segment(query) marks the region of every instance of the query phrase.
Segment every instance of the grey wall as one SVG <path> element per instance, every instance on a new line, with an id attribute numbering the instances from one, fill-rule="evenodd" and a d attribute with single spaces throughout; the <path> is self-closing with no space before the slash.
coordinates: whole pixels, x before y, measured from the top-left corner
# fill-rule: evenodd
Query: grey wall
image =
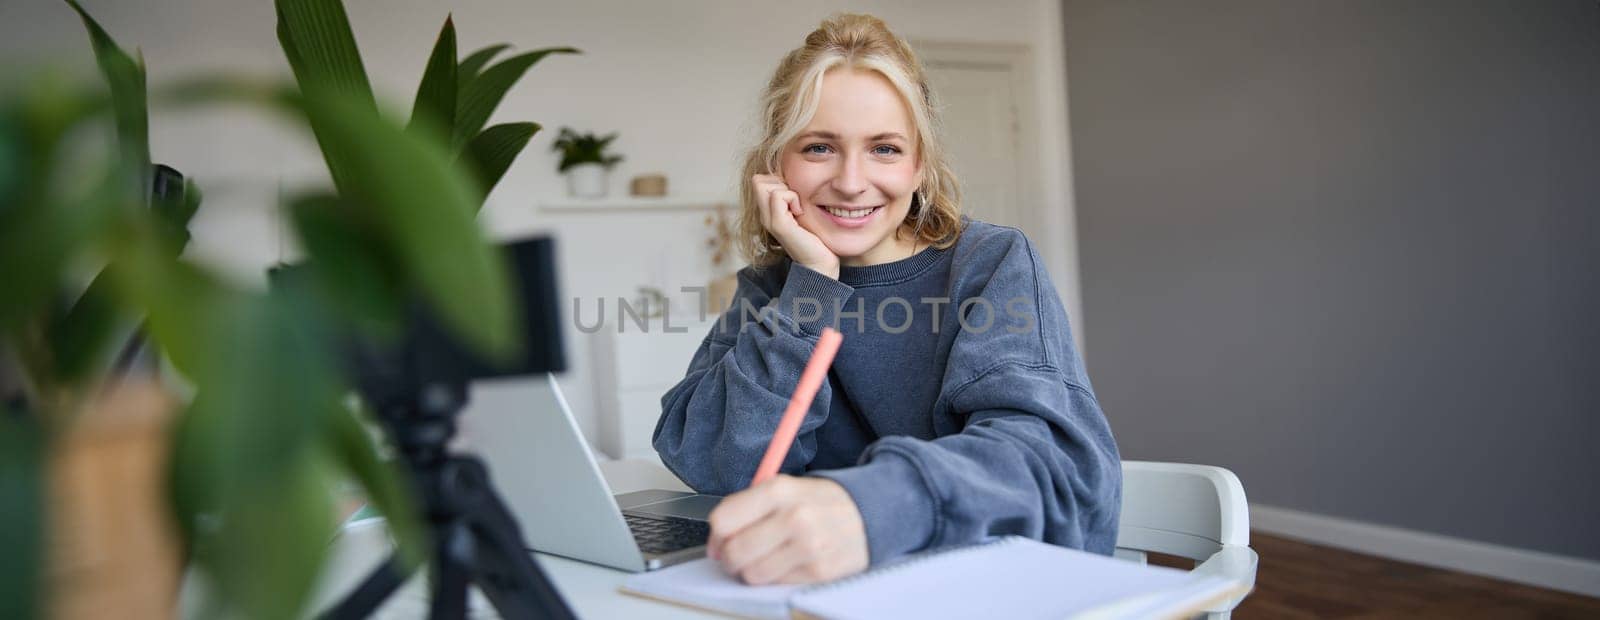
<path id="1" fill-rule="evenodd" d="M 1253 502 L 1600 560 L 1600 212 L 1600 4 L 1593 1 L 1235 0 L 1145 2 L 1068 0 L 1064 14 L 1089 366 L 1125 458 L 1201 462 L 1233 468 Z"/>

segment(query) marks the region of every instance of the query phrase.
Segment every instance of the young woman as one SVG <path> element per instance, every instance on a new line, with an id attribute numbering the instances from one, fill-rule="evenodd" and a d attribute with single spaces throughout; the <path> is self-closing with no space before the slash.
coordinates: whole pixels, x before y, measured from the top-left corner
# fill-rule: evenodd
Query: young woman
<path id="1" fill-rule="evenodd" d="M 707 335 L 682 381 L 662 397 L 663 413 L 652 439 L 665 465 L 697 491 L 729 495 L 712 514 L 708 555 L 748 583 L 802 583 L 834 579 L 916 550 L 1014 534 L 1107 554 L 1113 549 L 1120 504 L 1120 456 L 1070 335 L 1066 314 L 1034 248 L 1019 230 L 978 222 L 960 214 L 958 188 L 938 139 L 933 97 L 922 68 L 907 44 L 870 15 L 840 15 L 826 21 L 782 60 L 763 97 L 763 138 L 747 159 L 740 231 L 751 266 L 741 271 L 735 301 Z M 844 341 L 783 465 L 785 475 L 746 489 L 822 329 L 831 326 L 843 332 Z"/>

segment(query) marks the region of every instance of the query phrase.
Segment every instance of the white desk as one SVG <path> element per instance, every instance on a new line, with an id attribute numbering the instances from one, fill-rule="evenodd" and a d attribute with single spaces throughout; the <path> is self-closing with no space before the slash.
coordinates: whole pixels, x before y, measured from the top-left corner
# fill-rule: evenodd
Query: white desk
<path id="1" fill-rule="evenodd" d="M 578 618 L 658 618 L 668 620 L 700 620 L 724 617 L 619 593 L 618 588 L 630 573 L 537 552 L 534 559 L 554 583 Z M 355 586 L 388 552 L 387 534 L 381 528 L 381 521 L 368 527 L 354 526 L 346 530 L 334 548 L 327 568 L 328 578 L 316 599 L 316 608 L 322 608 Z M 614 494 L 652 488 L 689 490 L 657 462 L 646 460 L 601 462 L 600 467 Z M 376 618 L 425 618 L 428 611 L 428 594 L 424 577 L 420 573 L 410 580 L 375 614 Z M 469 616 L 473 618 L 497 618 L 481 593 L 473 592 Z"/>
<path id="2" fill-rule="evenodd" d="M 554 583 L 568 605 L 579 618 L 626 618 L 704 620 L 726 617 L 623 594 L 617 590 L 630 573 L 537 552 L 534 559 Z M 314 609 L 322 609 L 353 588 L 373 567 L 387 556 L 390 547 L 380 519 L 348 527 L 335 545 L 326 571 L 328 576 L 315 600 Z M 600 468 L 613 492 L 622 493 L 651 488 L 689 490 L 657 461 L 644 459 L 602 462 Z M 424 578 L 419 574 L 405 584 L 374 616 L 378 618 L 424 618 L 428 611 L 428 594 Z M 1238 591 L 1227 593 L 1212 601 L 1192 601 L 1166 611 L 1163 616 L 1182 617 L 1229 597 L 1241 596 L 1249 591 L 1249 585 L 1241 581 Z M 474 591 L 470 601 L 469 618 L 494 618 L 493 609 L 482 595 Z M 1102 608 L 1095 617 L 1124 617 L 1128 609 L 1139 609 L 1146 601 L 1134 599 L 1119 604 L 1119 608 Z"/>

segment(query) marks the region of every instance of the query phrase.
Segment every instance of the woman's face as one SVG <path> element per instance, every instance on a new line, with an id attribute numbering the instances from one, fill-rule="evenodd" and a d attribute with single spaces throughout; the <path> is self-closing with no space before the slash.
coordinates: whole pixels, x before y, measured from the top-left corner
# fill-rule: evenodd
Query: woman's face
<path id="1" fill-rule="evenodd" d="M 841 265 L 860 266 L 890 262 L 910 256 L 915 248 L 913 238 L 896 238 L 896 231 L 907 216 L 914 193 L 920 182 L 920 157 L 916 152 L 909 110 L 887 78 L 873 71 L 840 68 L 828 71 L 824 76 L 818 110 L 808 125 L 785 147 L 780 162 L 780 173 L 786 185 L 799 195 L 804 210 L 795 218 L 801 227 L 817 236 L 840 260 Z"/>

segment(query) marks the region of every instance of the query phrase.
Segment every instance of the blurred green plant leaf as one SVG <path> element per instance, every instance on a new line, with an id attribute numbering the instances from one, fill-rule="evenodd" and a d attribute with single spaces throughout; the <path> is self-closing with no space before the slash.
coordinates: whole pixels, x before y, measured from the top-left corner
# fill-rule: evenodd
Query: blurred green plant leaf
<path id="1" fill-rule="evenodd" d="M 118 207 L 133 199 L 132 185 L 126 182 L 126 169 L 82 166 L 67 180 L 57 171 L 63 143 L 68 133 L 110 105 L 103 92 L 80 90 L 53 74 L 43 74 L 27 80 L 16 96 L 0 101 L 0 155 L 17 164 L 0 175 L 8 179 L 0 208 L 0 282 L 4 282 L 4 294 L 0 296 L 0 331 L 11 331 L 56 303 L 62 271 L 70 257 L 104 231 Z"/>
<path id="2" fill-rule="evenodd" d="M 461 156 L 476 179 L 483 198 L 487 197 L 498 183 L 516 157 L 525 147 L 529 141 L 542 127 L 536 123 L 509 123 L 490 126 L 468 143 Z M 482 202 L 481 198 L 477 203 L 481 210 Z"/>
<path id="3" fill-rule="evenodd" d="M 204 521 L 209 514 L 213 520 L 220 510 L 219 490 L 222 478 L 216 451 L 208 449 L 206 440 L 222 433 L 213 428 L 221 422 L 216 416 L 194 414 L 195 404 L 191 401 L 169 426 L 170 458 L 168 469 L 168 494 L 179 536 L 186 556 L 197 555 L 198 547 L 204 543 L 203 532 L 215 533 Z"/>
<path id="4" fill-rule="evenodd" d="M 332 98 L 347 101 L 376 113 L 376 103 L 342 3 L 338 0 L 275 0 L 278 38 L 304 98 L 313 103 Z M 343 145 L 329 143 L 325 136 L 329 129 L 320 125 L 318 118 L 310 118 L 311 125 L 336 186 L 343 192 L 350 183 L 347 160 L 350 156 L 342 150 Z"/>
<path id="5" fill-rule="evenodd" d="M 386 518 L 388 526 L 398 545 L 404 568 L 416 566 L 426 557 L 430 545 L 420 517 L 421 511 L 416 499 L 403 482 L 402 464 L 382 460 L 375 448 L 373 434 L 367 430 L 372 424 L 361 410 L 344 407 L 330 418 L 332 430 L 328 435 L 332 444 L 330 449 L 345 471 L 350 472 L 365 491 L 371 506 Z"/>
<path id="6" fill-rule="evenodd" d="M 96 276 L 68 310 L 51 314 L 53 321 L 47 326 L 49 340 L 55 364 L 54 373 L 60 381 L 75 383 L 87 377 L 94 371 L 105 371 L 98 363 L 105 358 L 106 350 L 117 334 L 126 332 L 130 320 L 114 295 L 113 279 L 103 272 Z"/>
<path id="7" fill-rule="evenodd" d="M 221 349 L 222 357 L 217 357 L 218 338 L 226 338 L 219 324 L 231 305 L 243 305 L 238 298 L 242 294 L 226 288 L 220 279 L 192 264 L 171 255 L 153 227 L 133 224 L 119 228 L 113 240 L 113 254 L 120 258 L 107 265 L 104 272 L 113 284 L 116 296 L 133 308 L 143 311 L 147 318 L 145 327 L 177 369 L 194 382 L 204 383 L 205 372 L 217 370 L 213 362 L 218 359 L 233 359 L 238 350 Z"/>
<path id="8" fill-rule="evenodd" d="M 328 458 L 321 450 L 309 450 L 282 465 L 282 470 L 270 478 L 255 481 L 244 493 L 235 493 L 219 504 L 217 510 L 199 519 L 191 559 L 196 567 L 211 577 L 217 601 L 206 601 L 225 611 L 224 616 L 251 618 L 286 618 L 303 617 L 337 524 L 332 500 L 334 479 Z M 206 463 L 189 459 L 190 466 L 203 467 Z"/>
<path id="9" fill-rule="evenodd" d="M 310 259 L 302 268 L 310 275 L 315 295 L 331 301 L 347 320 L 382 331 L 393 332 L 400 323 L 404 307 L 404 280 L 397 260 L 374 228 L 359 221 L 361 210 L 342 203 L 337 195 L 319 193 L 293 199 L 288 206 L 295 230 Z"/>
<path id="10" fill-rule="evenodd" d="M 103 233 L 114 218 L 118 209 L 133 199 L 121 175 L 108 175 L 98 181 L 90 172 L 88 192 L 73 200 L 41 190 L 34 192 L 21 204 L 12 206 L 0 218 L 0 282 L 4 282 L 5 294 L 0 296 L 0 327 L 14 328 L 28 316 L 54 303 L 66 264 L 80 249 Z"/>
<path id="11" fill-rule="evenodd" d="M 325 343 L 318 341 L 307 324 L 319 319 L 289 297 L 229 291 L 199 315 L 189 312 L 190 329 L 201 334 L 205 365 L 186 370 L 198 389 L 193 415 L 218 415 L 226 421 L 219 428 L 221 434 L 209 438 L 225 458 L 221 468 L 229 485 L 244 488 L 270 477 L 313 440 L 341 394 L 337 371 Z M 151 323 L 158 323 L 157 310 L 151 310 Z M 168 322 L 173 317 L 162 317 L 161 322 Z"/>
<path id="12" fill-rule="evenodd" d="M 281 112 L 292 113 L 297 121 L 302 119 L 303 99 L 296 84 L 273 80 L 249 78 L 223 74 L 210 74 L 181 78 L 160 87 L 152 93 L 152 100 L 157 103 L 181 106 L 216 103 L 237 103 L 266 106 Z"/>
<path id="13" fill-rule="evenodd" d="M 297 81 L 307 96 L 320 96 L 321 91 L 375 108 L 373 93 L 343 5 L 339 0 L 276 0 L 279 38 Z"/>
<path id="14" fill-rule="evenodd" d="M 104 29 L 74 0 L 65 0 L 79 15 L 89 33 L 95 56 L 110 89 L 120 147 L 130 174 L 135 175 L 133 180 L 142 197 L 148 194 L 150 160 L 145 69 L 142 62 L 136 61 L 120 48 Z"/>
<path id="15" fill-rule="evenodd" d="M 27 160 L 24 153 L 24 128 L 19 126 L 13 110 L 8 106 L 0 109 L 0 221 L 4 221 L 8 214 L 17 208 L 17 203 L 22 199 L 23 181 L 27 172 Z"/>
<path id="16" fill-rule="evenodd" d="M 502 51 L 509 48 L 509 44 L 502 43 L 488 46 L 475 51 L 462 60 L 456 70 L 458 90 L 458 98 L 472 80 L 476 79 L 484 66 Z"/>
<path id="17" fill-rule="evenodd" d="M 483 239 L 474 218 L 477 193 L 470 179 L 453 165 L 443 146 L 407 133 L 360 106 L 338 100 L 328 100 L 321 105 L 309 104 L 307 111 L 314 124 L 323 128 L 323 140 L 347 155 L 348 187 L 340 187 L 341 201 L 362 211 L 361 217 L 381 233 L 417 288 L 453 331 L 478 350 L 497 357 L 514 353 L 515 345 L 508 274 L 502 257 Z"/>
<path id="18" fill-rule="evenodd" d="M 174 433 L 171 494 L 177 520 L 199 566 L 214 576 L 222 600 L 246 617 L 290 617 L 303 607 L 330 537 L 332 528 L 330 455 L 324 449 L 327 425 L 338 411 L 341 386 L 332 357 L 314 325 L 322 318 L 301 297 L 265 295 L 209 287 L 210 278 L 184 263 L 156 255 L 137 276 L 166 291 L 146 294 L 161 297 L 178 290 L 197 289 L 200 298 L 150 308 L 151 332 L 165 345 L 180 309 L 190 337 L 179 344 L 192 362 L 182 366 L 198 392 Z M 158 250 L 145 249 L 142 255 L 158 254 Z"/>
<path id="19" fill-rule="evenodd" d="M 46 438 L 33 414 L 14 410 L 0 402 L 0 507 L 0 556 L 6 559 L 0 563 L 0 618 L 40 618 L 38 595 L 42 592 L 40 575 L 43 562 L 44 521 L 42 514 L 44 499 L 44 473 L 43 456 Z"/>
<path id="20" fill-rule="evenodd" d="M 453 149 L 459 149 L 481 130 L 506 93 L 524 74 L 529 68 L 550 54 L 578 54 L 579 50 L 569 47 L 553 47 L 523 53 L 494 64 L 463 85 L 464 89 L 458 102 L 451 145 Z"/>
<path id="21" fill-rule="evenodd" d="M 452 130 L 456 106 L 457 63 L 456 58 L 456 37 L 453 21 L 447 16 L 426 67 L 414 101 L 409 130 L 417 130 L 419 126 L 431 127 L 441 132 L 440 140 L 448 139 Z"/>
<path id="22" fill-rule="evenodd" d="M 427 140 L 408 135 L 377 116 L 343 8 L 333 0 L 278 0 L 279 37 L 305 97 L 305 110 L 344 203 L 362 211 L 362 221 L 379 228 L 416 288 L 420 289 L 450 327 L 476 349 L 499 358 L 510 354 L 514 346 L 507 275 L 501 260 L 483 240 L 473 219 L 477 203 L 471 182 L 455 171 L 447 151 Z M 337 71 L 315 68 L 318 58 L 345 68 Z M 517 75 L 533 62 L 527 60 Z"/>

